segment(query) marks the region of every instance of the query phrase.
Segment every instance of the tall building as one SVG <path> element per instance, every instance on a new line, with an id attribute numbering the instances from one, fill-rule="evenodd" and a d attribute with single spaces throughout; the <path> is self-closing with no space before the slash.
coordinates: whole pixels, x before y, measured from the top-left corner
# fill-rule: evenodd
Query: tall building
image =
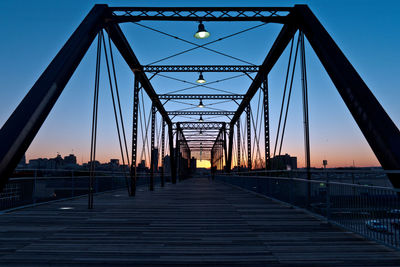
<path id="1" fill-rule="evenodd" d="M 297 169 L 297 157 L 291 157 L 290 155 L 286 154 L 284 155 L 280 155 L 270 159 L 271 167 L 272 170 L 290 170 Z"/>
<path id="2" fill-rule="evenodd" d="M 110 159 L 110 163 L 109 164 L 113 167 L 118 167 L 119 165 L 119 159 Z"/>
<path id="3" fill-rule="evenodd" d="M 75 155 L 73 154 L 69 154 L 69 155 L 64 157 L 64 164 L 67 165 L 75 165 L 77 164 L 77 160 Z"/>

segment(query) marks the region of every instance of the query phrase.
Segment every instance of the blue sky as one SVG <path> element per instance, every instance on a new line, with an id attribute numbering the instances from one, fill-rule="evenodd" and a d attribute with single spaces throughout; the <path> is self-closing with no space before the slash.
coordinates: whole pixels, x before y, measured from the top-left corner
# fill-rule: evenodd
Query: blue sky
<path id="1" fill-rule="evenodd" d="M 297 3 L 307 3 L 356 69 L 398 127 L 400 122 L 399 87 L 400 69 L 398 65 L 400 54 L 398 47 L 400 37 L 400 4 L 396 1 L 205 1 L 198 2 L 192 1 L 21 1 L 1 0 L 0 7 L 3 12 L 0 20 L 3 31 L 0 47 L 0 125 L 2 125 L 95 3 L 106 3 L 112 6 L 278 6 L 292 6 Z M 312 166 L 321 167 L 323 157 L 330 166 L 348 166 L 354 164 L 364 166 L 379 165 L 372 152 L 330 80 L 316 57 L 307 44 L 307 62 L 309 83 L 311 146 Z M 27 158 L 56 156 L 57 151 L 63 155 L 74 152 L 80 160 L 87 161 L 89 156 L 90 129 L 95 59 L 95 45 L 92 45 L 45 123 L 27 153 Z M 234 38 L 211 45 L 211 48 L 242 58 L 255 64 L 261 64 L 281 26 L 268 24 Z M 120 25 L 143 65 L 192 46 L 150 31 L 131 23 Z M 117 139 L 108 87 L 103 65 L 102 80 L 100 96 L 99 155 L 102 161 L 119 157 Z M 299 157 L 299 166 L 303 165 L 303 148 L 300 77 L 297 72 L 290 110 L 283 151 Z M 286 51 L 270 74 L 271 134 L 274 141 L 282 94 L 288 51 Z M 116 52 L 117 71 L 128 135 L 130 137 L 132 88 L 133 78 L 131 72 Z M 194 52 L 159 64 L 242 64 L 236 61 L 198 49 Z M 198 43 L 192 36 L 198 24 L 192 22 L 141 22 L 141 23 Z M 211 34 L 210 41 L 260 23 L 223 23 L 212 22 L 204 24 Z M 216 88 L 244 94 L 251 82 L 247 77 L 241 77 L 228 82 L 213 84 Z M 157 76 L 151 81 L 159 94 L 187 87 L 187 85 Z M 235 75 L 205 73 L 206 80 L 211 81 Z M 167 75 L 191 81 L 196 79 L 196 74 L 172 74 Z M 169 111 L 188 107 L 175 103 L 165 105 Z M 198 88 L 184 93 L 213 93 L 213 91 Z M 235 110 L 234 104 L 224 104 L 220 107 Z M 252 102 L 254 110 L 257 106 L 257 98 Z"/>

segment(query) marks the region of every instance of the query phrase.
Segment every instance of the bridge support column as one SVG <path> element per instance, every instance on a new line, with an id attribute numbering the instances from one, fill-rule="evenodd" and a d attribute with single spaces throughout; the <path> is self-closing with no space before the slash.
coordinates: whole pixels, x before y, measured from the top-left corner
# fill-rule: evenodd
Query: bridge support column
<path id="1" fill-rule="evenodd" d="M 237 165 L 238 171 L 240 171 L 241 159 L 241 141 L 240 124 L 240 117 L 237 122 Z"/>
<path id="2" fill-rule="evenodd" d="M 248 162 L 247 164 L 248 170 L 249 172 L 252 168 L 252 164 L 251 145 L 251 111 L 250 102 L 246 108 L 246 119 L 247 137 L 247 158 Z"/>
<path id="3" fill-rule="evenodd" d="M 133 108 L 132 129 L 132 151 L 131 158 L 132 156 L 131 163 L 131 173 L 130 190 L 130 194 L 131 196 L 135 196 L 136 191 L 137 171 L 137 130 L 138 132 L 137 126 L 138 116 L 139 94 L 139 78 L 136 74 L 135 77 L 134 83 L 133 104 Z"/>
<path id="4" fill-rule="evenodd" d="M 174 149 L 173 142 L 173 128 L 172 124 L 168 124 L 168 134 L 169 140 L 170 158 L 170 164 L 171 180 L 173 184 L 176 184 L 177 177 L 176 176 L 176 165 Z"/>
<path id="5" fill-rule="evenodd" d="M 262 87 L 264 95 L 263 101 L 264 107 L 264 138 L 265 158 L 265 168 L 266 170 L 270 170 L 270 139 L 269 118 L 269 104 L 268 83 L 268 76 L 266 76 L 263 82 L 263 86 Z"/>
<path id="6" fill-rule="evenodd" d="M 163 118 L 162 120 L 162 126 L 161 147 L 161 163 L 162 167 L 161 172 L 161 187 L 164 187 L 165 185 L 165 164 L 164 160 L 165 154 L 165 122 Z"/>
<path id="7" fill-rule="evenodd" d="M 227 140 L 226 132 L 226 123 L 223 123 L 223 145 L 225 161 L 225 171 L 229 172 L 231 169 L 231 160 L 228 159 L 227 150 L 226 138 Z M 232 157 L 231 158 L 232 160 Z"/>
<path id="8" fill-rule="evenodd" d="M 150 165 L 151 163 L 150 170 L 150 182 L 149 189 L 150 191 L 154 191 L 154 175 L 155 169 L 154 167 L 156 159 L 154 154 L 155 150 L 155 130 L 156 114 L 156 110 L 155 105 L 152 105 L 151 112 L 152 112 L 151 123 L 151 158 Z"/>
<path id="9" fill-rule="evenodd" d="M 177 123 L 176 126 L 176 146 L 175 153 L 176 165 L 177 170 L 178 180 L 181 181 L 181 165 L 180 148 L 179 130 L 180 128 L 179 123 Z"/>

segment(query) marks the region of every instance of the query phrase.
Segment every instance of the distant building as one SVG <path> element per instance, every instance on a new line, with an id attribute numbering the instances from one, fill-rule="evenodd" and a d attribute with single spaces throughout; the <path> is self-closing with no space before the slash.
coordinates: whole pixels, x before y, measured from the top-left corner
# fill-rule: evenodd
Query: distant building
<path id="1" fill-rule="evenodd" d="M 77 165 L 77 160 L 75 155 L 73 154 L 69 154 L 69 155 L 64 157 L 64 165 L 73 167 L 73 166 Z"/>
<path id="2" fill-rule="evenodd" d="M 142 160 L 141 163 L 138 164 L 137 168 L 137 172 L 144 172 L 146 171 L 146 167 L 145 160 Z"/>
<path id="3" fill-rule="evenodd" d="M 291 157 L 290 155 L 286 154 L 284 155 L 280 155 L 270 159 L 271 167 L 272 170 L 290 170 L 297 169 L 297 157 Z"/>
<path id="4" fill-rule="evenodd" d="M 118 167 L 120 165 L 119 160 L 120 159 L 110 159 L 110 163 L 109 163 L 111 167 Z"/>

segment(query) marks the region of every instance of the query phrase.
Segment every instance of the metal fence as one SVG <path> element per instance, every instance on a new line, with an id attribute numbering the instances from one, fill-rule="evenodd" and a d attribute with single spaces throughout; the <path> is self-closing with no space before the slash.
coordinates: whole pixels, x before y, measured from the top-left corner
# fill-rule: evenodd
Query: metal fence
<path id="1" fill-rule="evenodd" d="M 303 208 L 324 217 L 330 222 L 362 235 L 367 238 L 375 240 L 395 248 L 400 249 L 400 190 L 387 187 L 345 183 L 335 181 L 334 177 L 330 173 L 331 179 L 325 180 L 311 180 L 300 178 L 294 178 L 293 173 L 285 172 L 285 175 L 280 172 L 280 176 L 290 176 L 292 177 L 263 176 L 273 174 L 271 173 L 244 173 L 240 175 L 234 174 L 229 175 L 223 174 L 214 176 L 218 180 L 232 184 L 261 194 L 290 204 L 294 206 Z"/>
<path id="2" fill-rule="evenodd" d="M 89 181 L 89 171 L 83 170 L 75 170 L 23 169 L 19 169 L 14 172 L 13 176 L 0 194 L 0 210 L 4 210 L 22 206 L 51 201 L 69 198 L 85 195 L 88 193 Z M 94 193 L 96 193 L 119 189 L 126 188 L 128 180 L 126 173 L 119 171 L 95 171 Z M 144 173 L 138 175 L 137 186 L 149 184 L 149 175 Z M 156 183 L 160 183 L 160 175 L 154 177 Z"/>

